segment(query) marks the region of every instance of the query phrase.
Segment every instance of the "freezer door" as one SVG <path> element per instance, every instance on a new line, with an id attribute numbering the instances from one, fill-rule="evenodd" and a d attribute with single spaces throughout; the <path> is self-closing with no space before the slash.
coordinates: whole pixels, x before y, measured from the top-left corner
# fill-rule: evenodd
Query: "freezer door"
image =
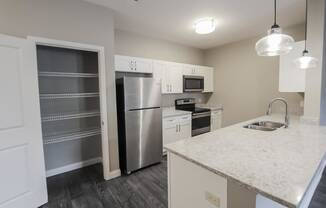
<path id="1" fill-rule="evenodd" d="M 124 80 L 125 107 L 126 112 L 127 111 L 131 109 L 139 109 L 155 107 L 160 107 L 161 105 L 161 85 L 160 80 L 158 80 L 151 78 L 129 77 L 125 77 Z"/>
<path id="2" fill-rule="evenodd" d="M 160 162 L 162 157 L 162 112 L 161 108 L 153 108 L 155 109 L 137 110 L 133 110 L 126 112 L 126 165 L 127 173 L 147 166 L 153 164 Z"/>

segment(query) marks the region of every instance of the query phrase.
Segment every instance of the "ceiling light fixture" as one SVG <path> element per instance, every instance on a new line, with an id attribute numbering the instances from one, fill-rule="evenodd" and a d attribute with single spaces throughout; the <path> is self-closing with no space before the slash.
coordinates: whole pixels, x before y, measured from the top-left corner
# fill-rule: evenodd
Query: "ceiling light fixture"
<path id="1" fill-rule="evenodd" d="M 305 48 L 303 52 L 301 57 L 294 60 L 295 65 L 299 68 L 301 69 L 305 69 L 312 68 L 316 67 L 318 62 L 318 59 L 315 58 L 308 55 L 307 44 L 307 34 L 308 14 L 308 0 L 306 0 L 306 6 L 305 23 Z"/>
<path id="2" fill-rule="evenodd" d="M 285 54 L 291 51 L 293 48 L 294 39 L 290 36 L 285 34 L 282 34 L 282 30 L 278 24 L 276 22 L 276 16 L 277 12 L 276 11 L 277 9 L 276 0 L 274 0 L 274 23 L 272 26 L 270 30 L 268 30 L 268 35 L 259 40 L 256 44 L 255 48 L 259 56 L 276 56 L 280 55 Z"/>
<path id="3" fill-rule="evenodd" d="M 215 32 L 216 25 L 215 20 L 212 18 L 203 18 L 198 20 L 197 20 L 194 25 L 194 26 L 196 33 L 201 34 L 208 34 L 213 32 L 214 30 Z"/>

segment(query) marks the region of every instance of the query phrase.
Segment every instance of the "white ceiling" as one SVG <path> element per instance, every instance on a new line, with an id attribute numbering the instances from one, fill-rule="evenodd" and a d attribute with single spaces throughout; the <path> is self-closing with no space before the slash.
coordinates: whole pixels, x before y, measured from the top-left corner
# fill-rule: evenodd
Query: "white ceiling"
<path id="1" fill-rule="evenodd" d="M 86 1 L 111 8 L 115 14 L 115 27 L 118 29 L 132 32 L 148 36 L 172 41 L 197 48 L 206 49 L 227 43 L 240 40 L 258 35 L 264 34 L 273 22 L 273 0 L 138 0 L 138 2 L 131 0 L 86 0 Z M 282 27 L 286 27 L 304 22 L 304 12 L 305 0 L 278 0 L 278 24 Z M 193 28 L 193 24 L 196 19 L 209 16 L 214 17 L 217 21 L 217 28 L 215 32 L 207 35 L 199 35 L 194 32 Z"/>

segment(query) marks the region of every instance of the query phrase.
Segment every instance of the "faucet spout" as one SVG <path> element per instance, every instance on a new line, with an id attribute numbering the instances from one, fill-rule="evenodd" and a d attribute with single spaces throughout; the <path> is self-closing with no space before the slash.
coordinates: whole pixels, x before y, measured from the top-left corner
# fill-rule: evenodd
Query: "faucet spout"
<path id="1" fill-rule="evenodd" d="M 285 127 L 286 129 L 289 125 L 289 120 L 288 109 L 288 105 L 287 101 L 283 98 L 276 98 L 274 99 L 269 103 L 268 108 L 266 115 L 270 115 L 272 111 L 272 106 L 275 102 L 279 101 L 285 104 Z"/>

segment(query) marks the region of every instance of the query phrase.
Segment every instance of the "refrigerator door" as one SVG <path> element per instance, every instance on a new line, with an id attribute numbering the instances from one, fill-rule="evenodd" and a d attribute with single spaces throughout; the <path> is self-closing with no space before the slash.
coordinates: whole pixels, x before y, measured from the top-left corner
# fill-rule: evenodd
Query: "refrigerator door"
<path id="1" fill-rule="evenodd" d="M 161 105 L 161 85 L 160 80 L 156 80 L 152 78 L 127 77 L 125 77 L 124 80 L 125 107 L 126 112 L 127 111 L 133 109 L 140 109 L 156 107 L 160 107 Z"/>
<path id="2" fill-rule="evenodd" d="M 137 110 L 133 110 L 126 112 L 126 171 L 130 172 L 149 165 L 161 162 L 162 154 L 162 112 L 161 108 L 151 108 L 153 109 Z"/>

